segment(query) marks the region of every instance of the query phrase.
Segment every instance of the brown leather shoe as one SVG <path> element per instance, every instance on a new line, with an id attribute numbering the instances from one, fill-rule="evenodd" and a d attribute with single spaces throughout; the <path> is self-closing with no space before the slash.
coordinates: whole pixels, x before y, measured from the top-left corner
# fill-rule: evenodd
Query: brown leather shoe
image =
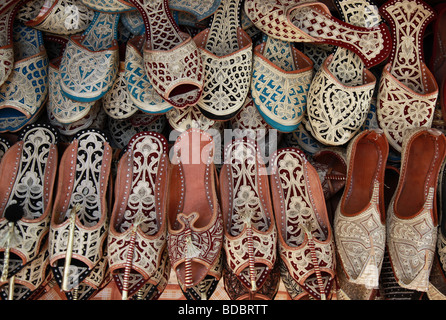
<path id="1" fill-rule="evenodd" d="M 229 269 L 254 297 L 261 289 L 274 267 L 277 257 L 277 234 L 272 207 L 268 178 L 265 165 L 260 155 L 255 142 L 247 138 L 235 140 L 225 148 L 225 160 L 220 172 L 220 183 L 222 207 L 224 222 L 224 247 L 226 254 L 226 264 Z"/>
<path id="2" fill-rule="evenodd" d="M 214 151 L 214 142 L 211 135 L 199 129 L 189 129 L 181 134 L 174 144 L 169 173 L 169 180 L 167 213 L 169 238 L 168 242 L 169 256 L 181 288 L 185 292 L 189 292 L 190 298 L 199 299 L 209 299 L 216 287 L 215 285 L 209 285 L 209 282 L 218 282 L 221 276 L 221 268 L 215 267 L 220 258 L 223 239 L 223 222 L 217 195 L 217 178 L 213 161 Z M 201 295 L 196 295 L 197 290 Z"/>
<path id="3" fill-rule="evenodd" d="M 429 276 L 432 266 L 436 247 L 438 222 L 436 198 L 437 183 L 439 172 L 446 153 L 446 137 L 442 132 L 436 129 L 420 128 L 406 131 L 403 142 L 400 177 L 397 189 L 389 205 L 387 221 L 387 243 L 389 251 L 389 255 L 395 277 L 399 285 L 405 288 L 424 292 L 428 290 L 429 282 Z"/>
<path id="4" fill-rule="evenodd" d="M 356 136 L 349 145 L 347 151 L 348 167 L 346 184 L 342 198 L 335 213 L 334 227 L 338 254 L 347 279 L 352 283 L 364 285 L 369 289 L 378 289 L 380 271 L 382 264 L 385 248 L 385 218 L 384 195 L 384 173 L 389 150 L 388 142 L 382 130 L 365 130 Z"/>

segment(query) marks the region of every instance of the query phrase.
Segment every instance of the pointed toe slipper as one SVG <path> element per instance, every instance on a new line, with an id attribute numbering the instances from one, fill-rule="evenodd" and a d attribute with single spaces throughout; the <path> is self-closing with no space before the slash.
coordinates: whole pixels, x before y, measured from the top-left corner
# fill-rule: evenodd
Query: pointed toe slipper
<path id="1" fill-rule="evenodd" d="M 0 197 L 0 211 L 2 215 L 0 221 L 1 242 L 0 251 L 3 280 L 7 279 L 15 274 L 23 267 L 35 259 L 41 251 L 48 233 L 53 199 L 53 190 L 55 183 L 58 160 L 57 144 L 59 137 L 57 130 L 49 125 L 38 125 L 30 124 L 23 129 L 16 143 L 7 150 L 0 165 L 1 180 Z M 22 213 L 18 221 L 12 224 L 15 229 L 11 229 L 11 223 L 8 211 L 8 207 L 20 206 Z"/>
<path id="2" fill-rule="evenodd" d="M 436 201 L 437 186 L 439 173 L 446 154 L 446 138 L 441 131 L 432 128 L 418 128 L 406 131 L 403 142 L 400 175 L 397 188 L 389 205 L 387 216 L 387 245 L 393 272 L 396 280 L 401 287 L 408 289 L 426 292 L 429 286 L 429 275 L 431 270 L 436 249 L 438 226 L 438 217 Z"/>
<path id="3" fill-rule="evenodd" d="M 152 278 L 158 271 L 160 267 L 164 250 L 167 246 L 167 230 L 165 213 L 168 163 L 166 139 L 160 134 L 153 132 L 143 132 L 137 134 L 130 140 L 125 153 L 119 161 L 115 186 L 115 198 L 111 220 L 108 241 L 109 268 L 119 289 L 123 295 L 123 299 L 127 299 L 139 291 L 144 284 L 149 281 L 154 285 L 158 285 L 158 279 L 153 283 Z"/>
<path id="4" fill-rule="evenodd" d="M 270 179 L 272 196 L 276 221 L 278 226 L 278 243 L 281 260 L 287 269 L 293 281 L 297 283 L 308 295 L 318 300 L 331 299 L 331 293 L 335 275 L 335 245 L 332 231 L 328 217 L 321 184 L 316 170 L 307 160 L 303 152 L 296 148 L 284 148 L 276 151 L 272 156 L 270 161 L 272 169 Z"/>
<path id="5" fill-rule="evenodd" d="M 169 239 L 168 240 L 169 255 L 173 269 L 176 273 L 178 281 L 183 291 L 189 291 L 193 297 L 197 287 L 203 286 L 211 289 L 211 291 L 203 291 L 203 295 L 197 298 L 204 299 L 209 299 L 217 285 L 210 285 L 209 282 L 218 282 L 221 276 L 221 268 L 214 268 L 220 257 L 223 240 L 223 225 L 222 216 L 217 198 L 217 182 L 216 169 L 213 161 L 214 155 L 214 142 L 211 135 L 199 129 L 190 129 L 181 133 L 174 144 L 171 165 L 169 171 L 168 206 L 167 205 Z"/>
<path id="6" fill-rule="evenodd" d="M 261 291 L 268 277 L 273 270 L 277 260 L 277 233 L 269 189 L 269 183 L 265 165 L 255 141 L 245 138 L 236 139 L 225 147 L 225 160 L 220 171 L 220 187 L 224 224 L 224 250 L 226 254 L 226 265 L 252 296 Z"/>
<path id="7" fill-rule="evenodd" d="M 385 250 L 386 239 L 384 193 L 384 181 L 385 165 L 388 153 L 388 143 L 382 130 L 366 130 L 355 137 L 348 146 L 347 153 L 347 179 L 342 197 L 335 213 L 334 222 L 337 249 L 342 267 L 349 282 L 362 285 L 369 289 L 377 289 L 379 285 L 379 277 Z"/>
<path id="8" fill-rule="evenodd" d="M 109 187 L 109 179 L 111 167 L 112 150 L 103 133 L 92 128 L 78 133 L 64 152 L 60 161 L 56 195 L 53 206 L 49 237 L 50 243 L 50 267 L 58 285 L 63 292 L 69 292 L 77 288 L 94 269 L 104 255 L 104 246 L 107 236 L 109 221 L 107 210 L 107 201 L 106 192 Z"/>

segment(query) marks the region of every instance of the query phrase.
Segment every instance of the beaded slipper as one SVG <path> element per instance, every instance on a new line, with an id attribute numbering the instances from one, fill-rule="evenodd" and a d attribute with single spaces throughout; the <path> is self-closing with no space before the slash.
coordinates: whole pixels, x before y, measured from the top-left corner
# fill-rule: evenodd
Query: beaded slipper
<path id="1" fill-rule="evenodd" d="M 299 3 L 281 0 L 245 0 L 245 11 L 256 27 L 271 37 L 285 41 L 292 42 L 310 42 L 320 44 L 329 44 L 346 48 L 356 53 L 364 63 L 367 68 L 374 66 L 386 59 L 390 51 L 391 38 L 388 29 L 384 23 L 382 23 L 372 28 L 359 27 L 344 22 L 332 16 L 327 6 L 321 2 Z"/>
<path id="2" fill-rule="evenodd" d="M 59 70 L 62 57 L 60 57 L 50 61 L 48 70 L 49 86 L 49 93 L 47 106 L 47 110 L 59 124 L 71 124 L 80 120 L 86 117 L 96 103 L 95 101 L 91 102 L 81 102 L 70 99 L 63 94 L 60 89 L 60 74 Z"/>
<path id="3" fill-rule="evenodd" d="M 383 70 L 378 89 L 377 114 L 379 125 L 384 131 L 390 144 L 396 151 L 401 152 L 404 132 L 408 129 L 412 129 L 420 127 L 430 127 L 432 123 L 438 94 L 438 88 L 435 78 L 424 62 L 423 51 L 423 37 L 426 26 L 434 19 L 434 10 L 421 0 L 392 0 L 380 7 L 380 12 L 390 25 L 394 40 L 393 49 L 388 62 Z"/>
<path id="4" fill-rule="evenodd" d="M 330 295 L 335 275 L 335 251 L 333 235 L 327 213 L 323 192 L 317 172 L 314 168 L 306 159 L 305 155 L 298 148 L 286 148 L 277 150 L 272 156 L 270 162 L 272 173 L 270 177 L 271 189 L 275 215 L 278 227 L 278 246 L 281 259 L 294 281 L 302 287 L 306 293 L 318 300 L 332 299 Z"/>
<path id="5" fill-rule="evenodd" d="M 265 165 L 255 142 L 247 138 L 236 139 L 225 147 L 225 160 L 220 172 L 220 182 L 221 198 L 224 221 L 224 247 L 226 254 L 226 264 L 231 272 L 233 273 L 252 295 L 259 291 L 274 268 L 277 257 L 277 233 L 275 225 L 269 190 L 269 183 Z"/>
<path id="6" fill-rule="evenodd" d="M 4 300 L 32 300 L 33 293 L 37 292 L 44 283 L 48 275 L 48 270 L 49 262 L 48 241 L 45 241 L 44 247 L 42 249 L 35 259 L 26 265 L 17 273 L 6 281 L 0 281 L 0 297 Z"/>
<path id="7" fill-rule="evenodd" d="M 75 35 L 71 36 L 65 50 L 59 67 L 60 73 L 60 85 L 62 93 L 73 100 L 83 102 L 91 102 L 100 99 L 112 86 L 118 70 L 119 65 L 117 35 L 117 27 L 120 14 L 95 12 L 93 20 L 86 31 L 80 35 Z"/>
<path id="8" fill-rule="evenodd" d="M 138 291 L 144 283 L 149 282 L 157 286 L 158 280 L 153 282 L 152 278 L 160 267 L 164 250 L 167 245 L 167 232 L 165 211 L 166 201 L 168 160 L 167 156 L 168 152 L 166 139 L 160 134 L 152 132 L 142 132 L 134 136 L 129 143 L 126 151 L 119 161 L 115 186 L 115 199 L 112 214 L 108 239 L 109 267 L 118 288 L 122 293 L 122 299 L 126 300 Z"/>
<path id="9" fill-rule="evenodd" d="M 438 218 L 436 200 L 437 184 L 439 172 L 446 153 L 446 139 L 443 133 L 437 129 L 423 128 L 419 128 L 406 131 L 402 146 L 402 154 L 400 174 L 398 185 L 387 212 L 387 245 L 394 275 L 400 287 L 424 292 L 428 290 L 429 282 L 429 276 L 435 253 L 437 241 Z"/>
<path id="10" fill-rule="evenodd" d="M 1 282 L 16 274 L 24 266 L 37 257 L 43 246 L 49 230 L 53 195 L 53 187 L 55 183 L 58 159 L 57 153 L 58 133 L 52 126 L 43 125 L 29 125 L 23 129 L 16 143 L 7 150 L 0 164 L 1 187 L 0 192 L 0 211 L 2 215 L 0 222 L 0 257 L 2 272 Z M 10 218 L 12 209 L 12 216 L 19 219 Z"/>
<path id="11" fill-rule="evenodd" d="M 133 5 L 126 1 L 122 0 L 80 0 L 82 3 L 91 9 L 98 12 L 109 13 L 122 13 L 136 10 Z"/>
<path id="12" fill-rule="evenodd" d="M 127 82 L 125 76 L 126 69 L 125 68 L 125 62 L 121 60 L 119 69 L 117 75 L 111 88 L 102 98 L 102 105 L 107 115 L 113 118 L 118 119 L 126 119 L 130 117 L 135 114 L 138 110 L 137 106 L 133 102 L 128 91 Z"/>
<path id="13" fill-rule="evenodd" d="M 217 9 L 222 1 L 223 0 L 214 0 L 202 2 L 199 2 L 191 0 L 169 0 L 169 9 L 184 12 L 186 12 L 193 15 L 197 21 L 201 21 L 214 14 Z"/>
<path id="14" fill-rule="evenodd" d="M 308 118 L 313 136 L 323 144 L 335 146 L 343 145 L 356 135 L 366 119 L 368 115 L 376 82 L 376 78 L 369 70 L 365 69 L 363 63 L 357 54 L 339 46 L 335 52 L 326 59 L 312 81 L 307 102 Z M 373 27 L 382 22 L 376 7 L 366 0 L 338 0 L 336 3 L 345 21 L 363 27 Z"/>
<path id="15" fill-rule="evenodd" d="M 86 30 L 93 19 L 94 12 L 78 1 L 72 0 L 53 0 L 49 1 L 45 1 L 42 6 L 37 12 L 37 16 L 33 17 L 25 22 L 26 25 L 41 31 L 59 35 L 72 35 Z M 28 5 L 33 6 L 32 1 Z"/>
<path id="16" fill-rule="evenodd" d="M 150 82 L 158 93 L 167 101 L 175 107 L 178 108 L 195 105 L 201 95 L 203 87 L 203 69 L 201 57 L 197 47 L 191 36 L 181 31 L 175 22 L 169 10 L 168 1 L 164 0 L 148 1 L 150 0 L 129 0 L 130 3 L 136 7 L 143 17 L 145 28 L 146 43 L 143 50 L 143 55 L 146 73 Z"/>
<path id="17" fill-rule="evenodd" d="M 197 103 L 204 115 L 213 120 L 226 120 L 234 117 L 243 105 L 249 91 L 250 87 L 252 68 L 252 40 L 248 35 L 240 26 L 239 14 L 240 8 L 240 0 L 222 0 L 220 5 L 213 16 L 213 20 L 210 27 L 199 33 L 194 39 L 200 51 L 203 62 L 204 72 L 204 83 L 203 92 Z"/>
<path id="18" fill-rule="evenodd" d="M 196 291 L 195 287 L 206 287 L 211 290 L 204 291 L 202 296 L 195 298 L 208 300 L 217 286 L 209 283 L 220 281 L 221 273 L 215 272 L 215 266 L 220 257 L 223 240 L 223 223 L 219 203 L 217 199 L 217 182 L 216 169 L 213 162 L 214 156 L 214 143 L 212 136 L 199 129 L 190 129 L 180 134 L 174 145 L 169 175 L 169 195 L 167 208 L 168 218 L 168 229 L 169 237 L 168 241 L 169 255 L 173 269 L 176 273 L 178 281 L 183 292 L 188 292 L 192 297 Z"/>
<path id="19" fill-rule="evenodd" d="M 343 195 L 335 213 L 334 222 L 334 229 L 336 236 L 336 245 L 341 264 L 348 281 L 355 284 L 363 285 L 368 289 L 377 289 L 379 285 L 379 277 L 385 251 L 386 239 L 384 195 L 384 176 L 389 146 L 382 130 L 367 130 L 357 135 L 350 143 L 347 150 L 347 178 Z"/>
<path id="20" fill-rule="evenodd" d="M 296 130 L 300 124 L 306 109 L 307 92 L 308 92 L 313 75 L 313 62 L 306 56 L 289 42 L 267 37 L 267 40 L 255 47 L 251 88 L 252 97 L 255 105 L 264 119 L 269 125 L 278 130 L 284 132 L 291 132 Z"/>
<path id="21" fill-rule="evenodd" d="M 103 256 L 104 246 L 107 237 L 108 223 L 106 194 L 110 174 L 112 151 L 104 135 L 96 130 L 89 129 L 78 133 L 63 154 L 60 162 L 57 192 L 53 207 L 50 231 L 50 266 L 57 282 L 62 291 L 67 292 L 77 288 L 80 284 L 96 266 Z"/>
<path id="22" fill-rule="evenodd" d="M 143 35 L 138 37 L 134 37 L 127 41 L 125 59 L 125 71 L 124 76 L 127 83 L 127 89 L 134 104 L 140 109 L 145 112 L 153 114 L 162 114 L 167 112 L 173 108 L 173 106 L 161 97 L 156 91 L 145 72 L 144 61 L 142 50 L 144 43 L 144 39 Z"/>
<path id="23" fill-rule="evenodd" d="M 42 33 L 18 22 L 14 24 L 13 34 L 14 44 L 14 65 L 13 70 L 8 78 L 0 88 L 0 132 L 10 131 L 14 132 L 19 130 L 36 119 L 38 115 L 47 99 L 48 93 L 48 66 L 49 62 L 43 41 Z M 28 90 L 23 90 L 23 88 L 31 88 Z"/>

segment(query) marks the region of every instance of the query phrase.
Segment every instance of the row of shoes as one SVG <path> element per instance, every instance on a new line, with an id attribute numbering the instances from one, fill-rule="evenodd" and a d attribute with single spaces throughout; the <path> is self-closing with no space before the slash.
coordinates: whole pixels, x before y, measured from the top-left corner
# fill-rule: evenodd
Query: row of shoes
<path id="1" fill-rule="evenodd" d="M 156 299 L 163 293 L 172 267 L 187 299 L 210 299 L 221 277 L 230 299 L 274 298 L 281 280 L 293 299 L 359 298 L 371 299 L 383 283 L 382 267 L 388 262 L 399 292 L 427 292 L 435 282 L 437 292 L 443 285 L 441 207 L 437 213 L 437 178 L 442 176 L 444 134 L 432 127 L 436 102 L 443 109 L 441 55 L 441 20 L 446 11 L 441 5 L 434 10 L 421 0 L 391 0 L 379 9 L 368 0 L 340 0 L 335 3 L 341 18 L 335 18 L 329 2 L 303 2 L 294 5 L 284 1 L 224 0 L 197 5 L 194 1 L 26 0 L 0 3 L 0 27 L 8 36 L 0 39 L 0 131 L 14 142 L 0 141 L 6 155 L 1 163 L 0 261 L 3 265 L 0 296 L 4 299 L 37 299 L 53 280 L 68 299 L 90 299 L 113 279 L 124 299 Z M 435 64 L 435 78 L 424 63 L 422 40 L 425 32 L 437 11 L 432 69 Z M 400 165 L 393 204 L 385 203 L 387 160 Z M 221 138 L 226 128 L 237 129 L 252 139 L 236 139 L 225 148 Z M 265 141 L 286 145 L 266 157 Z M 174 132 L 184 133 L 177 139 L 171 139 Z"/>
<path id="2" fill-rule="evenodd" d="M 3 299 L 38 299 L 50 281 L 55 281 L 67 299 L 90 299 L 112 280 L 124 299 L 158 299 L 166 287 L 172 268 L 186 299 L 210 299 L 221 278 L 230 299 L 273 299 L 277 293 L 281 279 L 292 299 L 331 299 L 348 297 L 359 288 L 362 295 L 369 299 L 377 294 L 382 282 L 381 271 L 387 251 L 395 281 L 402 289 L 414 292 L 429 292 L 431 270 L 445 267 L 442 252 L 445 245 L 443 209 L 446 144 L 446 136 L 438 129 L 420 128 L 406 132 L 401 167 L 396 178 L 387 172 L 389 146 L 382 129 L 364 130 L 349 143 L 346 154 L 327 149 L 310 157 L 296 147 L 278 148 L 267 160 L 262 156 L 256 141 L 249 138 L 236 138 L 224 148 L 224 161 L 219 169 L 214 163 L 215 143 L 211 135 L 199 129 L 189 129 L 180 134 L 171 148 L 163 135 L 152 131 L 136 133 L 118 158 L 102 132 L 92 129 L 82 131 L 67 145 L 59 146 L 57 129 L 49 125 L 27 125 L 16 143 L 7 149 L 0 163 L 2 208 L 3 216 L 0 221 L 2 274 L 0 292 Z"/>

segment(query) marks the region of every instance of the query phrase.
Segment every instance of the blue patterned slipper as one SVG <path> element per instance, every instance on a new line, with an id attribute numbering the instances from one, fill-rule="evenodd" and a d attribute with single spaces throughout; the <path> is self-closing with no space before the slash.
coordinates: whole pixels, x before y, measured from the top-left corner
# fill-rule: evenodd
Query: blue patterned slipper
<path id="1" fill-rule="evenodd" d="M 301 123 L 306 107 L 307 94 L 313 75 L 313 62 L 301 52 L 293 47 L 292 43 L 269 37 L 254 49 L 254 58 L 252 80 L 251 87 L 253 100 L 255 105 L 266 122 L 274 128 L 283 132 L 291 132 L 296 130 Z"/>
<path id="2" fill-rule="evenodd" d="M 119 64 L 117 34 L 117 28 L 120 14 L 96 12 L 93 20 L 88 29 L 81 35 L 73 35 L 68 42 L 59 67 L 61 77 L 60 86 L 63 94 L 73 100 L 83 102 L 91 102 L 100 99 L 111 87 L 118 71 Z"/>
<path id="3" fill-rule="evenodd" d="M 19 130 L 36 119 L 43 106 L 47 99 L 48 93 L 48 67 L 49 63 L 41 32 L 16 22 L 13 29 L 14 51 L 14 67 L 12 72 L 8 78 L 0 88 L 0 132 L 5 132 L 9 131 L 14 132 Z M 27 87 L 31 90 L 22 90 Z"/>

